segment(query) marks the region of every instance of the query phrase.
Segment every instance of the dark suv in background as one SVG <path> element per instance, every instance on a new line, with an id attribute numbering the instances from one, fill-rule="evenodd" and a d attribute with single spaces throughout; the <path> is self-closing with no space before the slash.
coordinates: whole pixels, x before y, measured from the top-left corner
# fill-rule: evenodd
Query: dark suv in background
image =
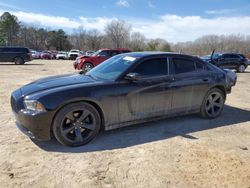
<path id="1" fill-rule="evenodd" d="M 19 65 L 23 64 L 28 61 L 31 61 L 32 59 L 32 55 L 29 49 L 28 48 L 20 47 L 0 47 L 0 62 L 14 62 L 14 63 Z"/>
<path id="2" fill-rule="evenodd" d="M 239 72 L 244 72 L 248 65 L 248 60 L 243 54 L 233 53 L 212 53 L 212 55 L 209 55 L 202 57 L 202 59 L 219 67 L 225 69 L 235 69 Z"/>

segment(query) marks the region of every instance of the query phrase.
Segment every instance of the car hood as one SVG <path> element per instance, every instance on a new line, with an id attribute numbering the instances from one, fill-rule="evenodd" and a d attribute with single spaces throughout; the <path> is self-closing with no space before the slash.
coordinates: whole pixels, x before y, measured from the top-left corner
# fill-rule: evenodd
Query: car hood
<path id="1" fill-rule="evenodd" d="M 81 55 L 83 56 L 78 57 L 79 59 L 84 58 L 89 58 L 91 56 L 87 55 Z"/>
<path id="2" fill-rule="evenodd" d="M 84 56 L 79 59 L 84 60 L 88 60 L 97 59 L 99 57 L 95 56 Z"/>
<path id="3" fill-rule="evenodd" d="M 26 96 L 27 95 L 38 92 L 42 91 L 56 88 L 60 87 L 73 85 L 85 83 L 95 82 L 96 80 L 88 76 L 86 76 L 79 74 L 68 74 L 66 75 L 62 75 L 49 77 L 37 80 L 31 83 L 26 85 L 21 88 L 22 95 Z"/>

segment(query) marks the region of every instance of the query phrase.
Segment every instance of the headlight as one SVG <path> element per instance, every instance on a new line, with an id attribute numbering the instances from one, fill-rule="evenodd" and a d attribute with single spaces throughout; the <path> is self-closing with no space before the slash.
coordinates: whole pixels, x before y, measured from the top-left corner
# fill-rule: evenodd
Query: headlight
<path id="1" fill-rule="evenodd" d="M 39 102 L 35 100 L 24 100 L 24 105 L 27 110 L 30 110 L 35 111 L 42 112 L 46 111 L 43 105 Z"/>

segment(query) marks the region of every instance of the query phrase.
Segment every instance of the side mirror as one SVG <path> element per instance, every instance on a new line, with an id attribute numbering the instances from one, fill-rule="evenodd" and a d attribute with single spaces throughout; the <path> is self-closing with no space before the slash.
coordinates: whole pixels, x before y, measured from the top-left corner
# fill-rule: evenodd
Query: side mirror
<path id="1" fill-rule="evenodd" d="M 126 80 L 133 81 L 138 81 L 140 79 L 140 75 L 137 73 L 128 73 L 125 77 Z"/>

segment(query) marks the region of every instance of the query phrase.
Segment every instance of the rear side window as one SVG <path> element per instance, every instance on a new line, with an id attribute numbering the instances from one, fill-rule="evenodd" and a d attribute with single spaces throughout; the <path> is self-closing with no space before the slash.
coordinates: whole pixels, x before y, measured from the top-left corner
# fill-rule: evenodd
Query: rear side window
<path id="1" fill-rule="evenodd" d="M 5 52 L 10 52 L 11 50 L 11 48 L 3 48 L 2 51 Z"/>
<path id="2" fill-rule="evenodd" d="M 240 57 L 238 55 L 232 54 L 231 53 L 230 57 L 235 59 L 239 59 Z"/>
<path id="3" fill-rule="evenodd" d="M 229 54 L 225 54 L 221 57 L 226 59 L 231 58 L 231 55 Z"/>
<path id="4" fill-rule="evenodd" d="M 176 74 L 185 73 L 192 72 L 196 70 L 195 68 L 195 64 L 194 61 L 188 59 L 180 58 L 173 58 L 173 63 L 175 71 Z"/>
<path id="5" fill-rule="evenodd" d="M 240 55 L 243 59 L 247 58 L 242 54 L 239 54 L 239 57 Z"/>
<path id="6" fill-rule="evenodd" d="M 111 51 L 111 56 L 115 56 L 116 55 L 120 53 L 117 51 Z"/>
<path id="7" fill-rule="evenodd" d="M 15 48 L 2 48 L 2 51 L 5 52 L 22 53 L 29 53 L 29 50 L 26 48 L 17 48 L 13 47 Z"/>
<path id="8" fill-rule="evenodd" d="M 196 70 L 199 71 L 204 70 L 204 64 L 201 62 L 197 61 L 196 63 L 195 61 Z"/>
<path id="9" fill-rule="evenodd" d="M 98 54 L 101 56 L 110 56 L 109 51 L 103 51 Z"/>
<path id="10" fill-rule="evenodd" d="M 168 73 L 168 65 L 167 58 L 156 58 L 152 59 L 146 60 L 141 63 L 135 68 L 133 72 L 136 73 L 138 73 L 143 76 L 150 76 L 163 75 L 167 75 Z"/>

